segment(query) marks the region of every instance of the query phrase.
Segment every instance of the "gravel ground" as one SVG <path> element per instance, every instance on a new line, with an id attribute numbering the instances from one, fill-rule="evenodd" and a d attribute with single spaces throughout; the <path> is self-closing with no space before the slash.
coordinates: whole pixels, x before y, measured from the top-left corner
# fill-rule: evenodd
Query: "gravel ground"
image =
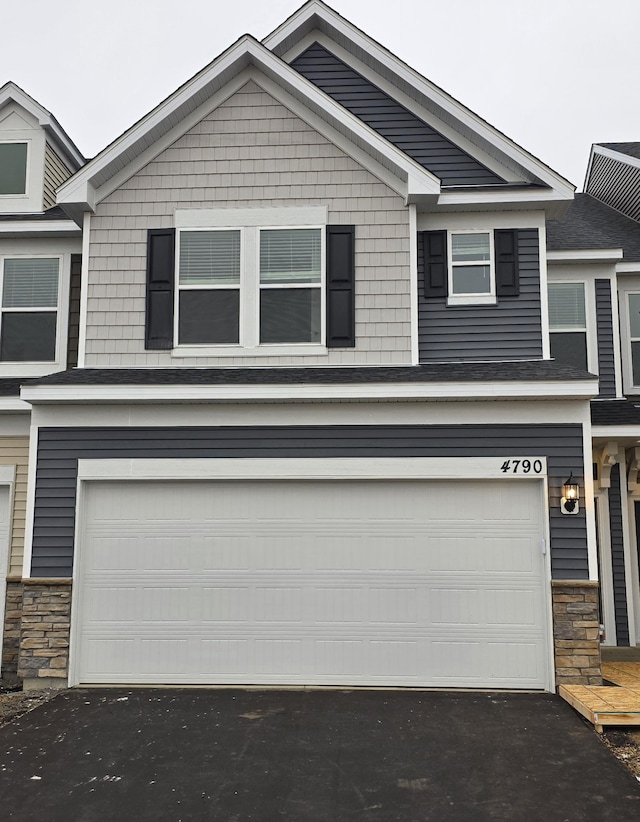
<path id="1" fill-rule="evenodd" d="M 600 737 L 603 742 L 609 749 L 632 773 L 640 782 L 640 730 L 633 729 L 624 731 L 616 729 L 610 729 L 605 731 Z"/>
<path id="2" fill-rule="evenodd" d="M 57 695 L 61 691 L 55 690 L 31 691 L 26 693 L 21 690 L 0 690 L 0 727 L 6 724 L 14 719 L 27 713 Z"/>

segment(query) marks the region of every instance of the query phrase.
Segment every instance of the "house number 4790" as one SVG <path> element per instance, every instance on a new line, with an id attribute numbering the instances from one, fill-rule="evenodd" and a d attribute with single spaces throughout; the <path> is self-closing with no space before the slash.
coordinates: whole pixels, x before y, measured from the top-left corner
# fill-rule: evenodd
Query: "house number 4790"
<path id="1" fill-rule="evenodd" d="M 527 459 L 509 459 L 504 461 L 501 467 L 501 471 L 504 473 L 521 474 L 527 474 L 531 473 L 538 474 L 542 473 L 543 468 L 541 460 L 537 459 L 533 460 Z"/>

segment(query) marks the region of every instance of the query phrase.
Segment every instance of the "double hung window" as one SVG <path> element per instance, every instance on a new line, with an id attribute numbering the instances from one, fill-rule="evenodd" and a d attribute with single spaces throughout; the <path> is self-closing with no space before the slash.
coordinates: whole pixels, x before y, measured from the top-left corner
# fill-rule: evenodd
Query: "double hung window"
<path id="1" fill-rule="evenodd" d="M 56 257 L 44 258 L 4 258 L 2 266 L 2 283 L 0 329 L 0 361 L 5 362 L 50 362 L 56 360 L 56 336 L 60 259 Z"/>
<path id="2" fill-rule="evenodd" d="M 494 244 L 492 232 L 479 231 L 449 232 L 449 303 L 478 303 L 495 301 Z"/>
<path id="3" fill-rule="evenodd" d="M 244 225 L 240 227 L 200 228 L 180 228 L 178 232 L 177 255 L 178 280 L 177 299 L 177 346 L 236 346 L 249 350 L 258 346 L 324 344 L 324 226 L 274 226 Z"/>
<path id="4" fill-rule="evenodd" d="M 631 374 L 632 384 L 634 388 L 640 387 L 640 293 L 628 293 L 628 300 L 629 339 L 630 343 L 631 363 Z"/>
<path id="5" fill-rule="evenodd" d="M 585 284 L 581 282 L 565 282 L 563 283 L 549 283 L 548 288 L 548 295 L 550 342 L 550 357 L 588 371 L 588 356 L 585 293 Z"/>
<path id="6" fill-rule="evenodd" d="M 27 142 L 2 142 L 0 146 L 0 196 L 22 195 L 26 193 L 27 160 L 28 146 Z"/>

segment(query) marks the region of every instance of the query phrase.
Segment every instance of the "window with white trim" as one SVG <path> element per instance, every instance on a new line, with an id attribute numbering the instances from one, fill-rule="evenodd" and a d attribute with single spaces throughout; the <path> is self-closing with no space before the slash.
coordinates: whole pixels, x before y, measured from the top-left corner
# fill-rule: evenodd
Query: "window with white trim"
<path id="1" fill-rule="evenodd" d="M 27 164 L 28 146 L 27 142 L 13 142 L 0 142 L 0 196 L 26 195 L 27 173 Z"/>
<path id="2" fill-rule="evenodd" d="M 585 293 L 585 282 L 558 282 L 548 284 L 548 300 L 550 343 L 550 353 L 552 358 L 588 371 L 588 350 Z"/>
<path id="3" fill-rule="evenodd" d="M 630 293 L 627 295 L 628 303 L 629 341 L 630 346 L 631 374 L 632 384 L 634 388 L 640 387 L 640 293 Z"/>
<path id="4" fill-rule="evenodd" d="M 178 346 L 236 346 L 249 349 L 258 346 L 324 344 L 324 226 L 243 226 L 212 228 L 180 228 L 177 233 L 177 334 Z"/>
<path id="5" fill-rule="evenodd" d="M 2 262 L 2 277 L 0 307 L 0 362 L 52 362 L 56 360 L 56 337 L 58 321 L 60 257 L 25 257 L 13 258 L 5 257 Z"/>
<path id="6" fill-rule="evenodd" d="M 448 269 L 449 273 L 448 304 L 469 304 L 495 302 L 495 262 L 493 233 L 489 231 L 468 231 L 458 232 L 450 231 L 448 246 L 449 252 Z"/>

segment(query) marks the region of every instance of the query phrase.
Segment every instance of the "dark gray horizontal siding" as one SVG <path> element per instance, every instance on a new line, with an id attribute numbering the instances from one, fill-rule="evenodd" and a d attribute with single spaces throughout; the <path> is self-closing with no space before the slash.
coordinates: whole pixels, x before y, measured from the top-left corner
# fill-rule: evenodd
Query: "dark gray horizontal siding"
<path id="1" fill-rule="evenodd" d="M 542 357 L 540 290 L 539 239 L 537 229 L 520 229 L 518 233 L 518 255 L 520 294 L 516 297 L 501 297 L 495 305 L 447 306 L 445 297 L 426 299 L 424 295 L 424 252 L 422 234 L 418 233 L 418 320 L 419 354 L 421 363 L 449 360 L 515 360 Z"/>
<path id="2" fill-rule="evenodd" d="M 622 520 L 623 514 L 620 475 L 620 466 L 616 465 L 611 469 L 609 495 L 609 506 L 612 580 L 614 599 L 614 609 L 616 628 L 616 645 L 629 646 L 629 632 L 627 603 L 623 527 Z"/>
<path id="3" fill-rule="evenodd" d="M 509 425 L 465 426 L 439 425 L 434 426 L 223 427 L 215 428 L 44 428 L 39 430 L 32 564 L 32 575 L 42 577 L 66 577 L 72 574 L 77 470 L 77 459 L 128 458 L 209 458 L 400 457 L 404 456 L 447 457 L 507 457 L 515 455 L 546 456 L 548 460 L 552 565 L 554 577 L 560 579 L 588 579 L 588 568 L 584 512 L 567 518 L 559 513 L 562 484 L 572 470 L 575 477 L 583 477 L 582 432 L 580 425 Z"/>
<path id="4" fill-rule="evenodd" d="M 293 68 L 410 157 L 437 176 L 444 185 L 481 185 L 502 184 L 503 180 L 351 68 L 316 42 L 290 64 Z"/>
<path id="5" fill-rule="evenodd" d="M 599 396 L 606 398 L 616 397 L 615 365 L 614 358 L 614 342 L 611 283 L 610 279 L 595 279 L 595 287 L 599 378 Z"/>

